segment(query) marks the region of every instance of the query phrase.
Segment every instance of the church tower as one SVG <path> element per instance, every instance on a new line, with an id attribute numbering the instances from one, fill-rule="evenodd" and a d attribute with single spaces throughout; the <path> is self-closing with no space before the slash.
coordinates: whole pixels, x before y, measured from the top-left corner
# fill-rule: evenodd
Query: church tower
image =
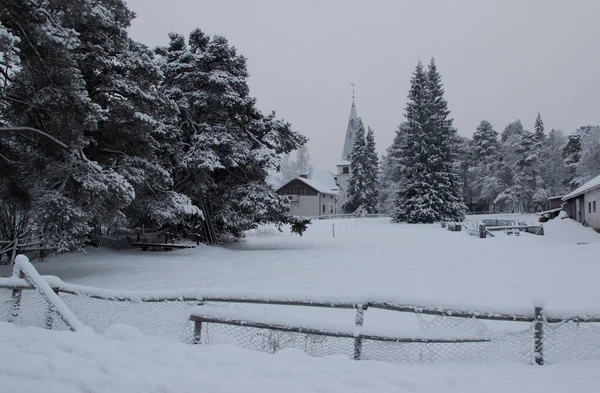
<path id="1" fill-rule="evenodd" d="M 351 172 L 350 166 L 351 154 L 355 139 L 356 133 L 358 126 L 358 119 L 355 102 L 354 89 L 353 90 L 353 97 L 349 120 L 340 162 L 337 166 L 337 171 L 336 180 L 342 190 L 346 189 Z"/>

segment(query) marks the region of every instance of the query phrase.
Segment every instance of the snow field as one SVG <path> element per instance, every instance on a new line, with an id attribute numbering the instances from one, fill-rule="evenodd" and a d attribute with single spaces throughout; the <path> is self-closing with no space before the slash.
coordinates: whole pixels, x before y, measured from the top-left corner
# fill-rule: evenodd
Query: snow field
<path id="1" fill-rule="evenodd" d="M 315 297 L 359 297 L 426 299 L 430 304 L 471 306 L 476 308 L 530 310 L 534 299 L 544 299 L 548 310 L 598 310 L 597 300 L 600 290 L 595 284 L 600 270 L 594 260 L 600 246 L 598 234 L 569 220 L 555 220 L 545 224 L 546 236 L 525 235 L 483 239 L 431 225 L 390 224 L 387 219 L 357 220 L 357 226 L 335 238 L 329 237 L 330 220 L 316 221 L 302 238 L 285 233 L 254 234 L 245 241 L 220 248 L 203 247 L 166 253 L 133 251 L 118 252 L 91 249 L 85 254 L 63 255 L 35 265 L 42 274 L 53 274 L 67 282 L 116 290 L 176 290 L 186 288 L 199 288 L 204 291 L 254 291 Z M 371 361 L 353 362 L 342 356 L 312 358 L 296 350 L 285 349 L 273 355 L 245 350 L 231 345 L 189 346 L 172 339 L 145 336 L 130 326 L 108 324 L 98 331 L 104 336 L 26 328 L 0 323 L 0 377 L 3 389 L 14 392 L 127 391 L 195 392 L 202 388 L 212 392 L 250 391 L 331 392 L 478 392 L 596 391 L 600 385 L 599 361 L 570 363 L 540 367 L 512 363 L 390 364 Z M 329 323 L 353 324 L 355 313 L 351 310 L 229 304 L 219 306 L 268 315 L 280 320 L 290 317 L 306 317 Z M 368 309 L 365 314 L 365 326 L 409 332 L 421 328 L 413 314 Z M 495 330 L 528 328 L 523 324 L 493 322 L 489 325 Z M 215 342 L 232 343 L 231 338 L 217 338 Z M 84 312 L 90 306 L 82 303 L 78 311 Z"/>
<path id="2" fill-rule="evenodd" d="M 348 296 L 387 299 L 424 299 L 434 305 L 454 304 L 485 309 L 533 310 L 533 299 L 545 299 L 548 310 L 598 310 L 599 288 L 596 284 L 600 268 L 595 262 L 600 245 L 600 235 L 570 220 L 554 220 L 544 224 L 546 236 L 523 235 L 483 239 L 460 232 L 450 232 L 436 224 L 426 225 L 391 224 L 387 218 L 377 219 L 356 219 L 352 229 L 333 238 L 330 232 L 332 220 L 315 220 L 303 237 L 278 232 L 268 236 L 249 236 L 245 241 L 222 247 L 206 247 L 168 252 L 144 252 L 135 250 L 116 252 L 108 250 L 88 249 L 88 253 L 63 255 L 35 265 L 41 273 L 55 275 L 66 282 L 117 290 L 174 290 L 186 288 L 239 292 L 250 291 L 334 298 Z M 325 309 L 243 305 L 243 309 L 280 315 L 301 316 L 349 324 L 354 324 L 354 311 Z M 410 330 L 420 328 L 414 315 L 368 309 L 365 315 L 365 326 L 394 327 Z M 506 323 L 501 327 L 522 329 L 522 324 Z M 343 219 L 334 221 L 342 228 L 349 220 Z M 488 217 L 469 216 L 468 220 L 477 221 Z M 537 217 L 529 216 L 518 219 L 533 222 Z"/>

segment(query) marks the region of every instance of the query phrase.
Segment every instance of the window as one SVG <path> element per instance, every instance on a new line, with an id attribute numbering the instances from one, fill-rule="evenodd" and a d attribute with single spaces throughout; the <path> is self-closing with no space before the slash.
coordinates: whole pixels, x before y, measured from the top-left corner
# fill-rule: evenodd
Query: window
<path id="1" fill-rule="evenodd" d="M 592 206 L 591 202 L 588 202 L 588 213 L 591 213 L 592 211 Z"/>
<path id="2" fill-rule="evenodd" d="M 595 214 L 596 210 L 596 201 L 593 201 L 593 211 Z"/>
<path id="3" fill-rule="evenodd" d="M 326 206 L 324 203 L 322 206 L 322 211 L 324 214 L 326 210 Z"/>
<path id="4" fill-rule="evenodd" d="M 342 169 L 342 174 L 349 174 L 349 168 L 348 166 L 344 166 Z"/>

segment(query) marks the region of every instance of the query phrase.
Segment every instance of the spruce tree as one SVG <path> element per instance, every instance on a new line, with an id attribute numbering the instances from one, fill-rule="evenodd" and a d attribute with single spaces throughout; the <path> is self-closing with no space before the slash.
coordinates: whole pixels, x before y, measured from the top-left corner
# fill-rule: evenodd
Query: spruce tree
<path id="1" fill-rule="evenodd" d="M 564 183 L 567 176 L 567 169 L 561 156 L 562 150 L 567 142 L 567 139 L 562 130 L 556 129 L 552 129 L 548 134 L 543 153 L 545 160 L 541 168 L 541 177 L 552 195 L 562 195 L 570 190 L 566 188 Z"/>
<path id="2" fill-rule="evenodd" d="M 482 120 L 476 129 L 472 139 L 472 156 L 476 165 L 483 163 L 489 164 L 498 161 L 499 148 L 498 133 L 493 127 L 491 123 L 485 120 Z"/>
<path id="3" fill-rule="evenodd" d="M 529 212 L 534 210 L 537 204 L 542 204 L 546 201 L 548 196 L 541 181 L 540 174 L 540 156 L 537 135 L 526 130 L 522 135 L 521 142 L 515 152 L 521 157 L 517 162 L 514 189 L 515 187 L 515 198 L 520 208 L 516 211 L 523 212 Z"/>
<path id="4" fill-rule="evenodd" d="M 441 80 L 433 57 L 426 73 L 419 61 L 413 76 L 406 109 L 407 129 L 407 141 L 402 156 L 403 175 L 397 196 L 394 218 L 401 221 L 430 223 L 441 220 L 461 221 L 467 209 L 462 200 L 462 186 L 456 163 L 456 155 L 458 139 L 456 131 L 452 126 Z"/>
<path id="5" fill-rule="evenodd" d="M 456 155 L 460 139 L 456 129 L 452 126 L 453 120 L 449 118 L 450 112 L 447 106 L 447 102 L 444 97 L 444 91 L 442 82 L 433 57 L 429 63 L 427 86 L 431 102 L 432 119 L 434 142 L 434 146 L 438 147 L 437 158 L 434 154 L 430 157 L 439 163 L 433 171 L 437 179 L 439 196 L 442 201 L 439 211 L 442 218 L 454 221 L 463 221 L 467 207 L 463 203 L 462 182 L 458 170 L 457 159 Z"/>
<path id="6" fill-rule="evenodd" d="M 379 199 L 379 211 L 391 215 L 394 210 L 394 205 L 396 197 L 397 186 L 402 176 L 402 168 L 401 164 L 402 154 L 406 140 L 406 123 L 402 123 L 396 129 L 394 139 L 392 143 L 386 150 L 386 155 L 382 157 L 380 174 L 379 175 L 379 188 L 380 192 Z"/>
<path id="7" fill-rule="evenodd" d="M 538 143 L 542 143 L 546 140 L 546 136 L 544 132 L 544 124 L 541 118 L 541 116 L 539 112 L 538 113 L 535 121 L 534 130 L 535 139 Z"/>
<path id="8" fill-rule="evenodd" d="M 471 145 L 471 155 L 473 162 L 473 167 L 471 171 L 474 178 L 474 189 L 478 198 L 478 202 L 484 211 L 491 211 L 491 204 L 501 190 L 501 183 L 497 177 L 498 164 L 500 160 L 499 145 L 499 135 L 490 122 L 482 120 L 474 133 Z"/>
<path id="9" fill-rule="evenodd" d="M 506 143 L 510 137 L 516 140 L 520 139 L 520 137 L 524 130 L 521 120 L 516 120 L 506 126 L 501 135 L 501 143 Z"/>
<path id="10" fill-rule="evenodd" d="M 367 173 L 369 165 L 367 160 L 365 128 L 362 119 L 359 117 L 354 143 L 350 157 L 350 161 L 351 175 L 348 180 L 348 184 L 346 190 L 346 201 L 342 207 L 346 213 L 365 212 L 369 203 L 368 198 L 367 187 L 369 187 L 368 173 Z"/>
<path id="11" fill-rule="evenodd" d="M 579 128 L 578 132 L 581 136 L 581 154 L 576 166 L 576 178 L 578 183 L 582 184 L 598 176 L 598 172 L 600 169 L 600 126 L 587 126 Z"/>
<path id="12" fill-rule="evenodd" d="M 569 135 L 566 143 L 562 150 L 562 157 L 567 173 L 564 182 L 565 189 L 572 190 L 577 188 L 580 184 L 577 178 L 577 166 L 581 157 L 581 153 L 582 149 L 581 144 L 581 136 L 579 133 Z"/>
<path id="13" fill-rule="evenodd" d="M 379 193 L 379 186 L 377 181 L 379 170 L 379 158 L 376 149 L 374 137 L 374 131 L 369 126 L 366 137 L 365 160 L 366 166 L 365 171 L 366 189 L 365 187 L 366 199 L 366 204 L 365 206 L 367 213 L 372 214 L 377 213 L 377 204 Z"/>
<path id="14" fill-rule="evenodd" d="M 419 61 L 411 79 L 411 86 L 408 97 L 408 102 L 405 110 L 406 124 L 406 143 L 403 147 L 400 162 L 402 174 L 397 191 L 393 219 L 397 221 L 404 221 L 413 223 L 424 222 L 434 222 L 441 218 L 434 206 L 441 203 L 432 188 L 432 179 L 428 169 L 428 148 L 432 145 L 427 130 L 431 121 L 431 113 L 429 95 L 427 89 L 427 76 L 420 61 Z"/>

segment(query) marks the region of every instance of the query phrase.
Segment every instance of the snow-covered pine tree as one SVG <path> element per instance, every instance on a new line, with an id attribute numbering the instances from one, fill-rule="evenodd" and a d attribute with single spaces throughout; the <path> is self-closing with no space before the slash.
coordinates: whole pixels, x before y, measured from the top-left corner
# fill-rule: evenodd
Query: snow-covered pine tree
<path id="1" fill-rule="evenodd" d="M 426 129 L 431 121 L 431 111 L 429 94 L 427 88 L 427 76 L 421 62 L 419 61 L 411 79 L 411 86 L 408 96 L 409 100 L 405 109 L 406 125 L 406 142 L 403 146 L 400 161 L 400 165 L 402 172 L 396 195 L 395 206 L 393 217 L 394 221 L 404 221 L 413 223 L 424 222 L 434 222 L 441 218 L 434 205 L 442 202 L 437 197 L 432 187 L 433 179 L 427 168 L 428 150 L 432 143 Z"/>
<path id="2" fill-rule="evenodd" d="M 366 138 L 365 155 L 365 176 L 366 186 L 365 190 L 366 198 L 366 203 L 365 208 L 367 213 L 372 214 L 377 213 L 377 205 L 379 194 L 379 186 L 377 181 L 379 170 L 379 159 L 376 148 L 373 128 L 368 127 Z"/>
<path id="3" fill-rule="evenodd" d="M 482 120 L 476 129 L 472 139 L 472 154 L 475 164 L 483 163 L 490 164 L 498 161 L 499 148 L 498 133 L 493 127 L 491 123 L 485 120 Z"/>
<path id="4" fill-rule="evenodd" d="M 379 212 L 391 215 L 394 210 L 394 205 L 396 197 L 397 187 L 402 175 L 402 166 L 401 162 L 402 154 L 406 141 L 407 127 L 406 123 L 401 123 L 396 129 L 394 139 L 392 143 L 386 150 L 386 155 L 382 157 L 380 174 L 379 175 L 379 188 L 380 192 L 379 199 Z"/>
<path id="5" fill-rule="evenodd" d="M 213 216 L 218 234 L 222 237 L 227 235 L 242 236 L 244 231 L 266 222 L 281 224 L 297 222 L 287 213 L 288 203 L 286 198 L 279 196 L 267 182 L 268 171 L 278 169 L 280 156 L 299 148 L 306 142 L 306 138 L 291 129 L 290 124 L 277 119 L 273 113 L 265 117 L 256 107 L 256 100 L 249 95 L 246 61 L 222 36 L 210 37 L 198 29 L 191 32 L 188 43 L 182 35 L 171 34 L 169 46 L 158 49 L 165 78 L 162 86 L 165 92 L 176 104 L 179 110 L 179 116 L 173 124 L 172 132 L 174 136 L 172 152 L 177 190 L 190 197 L 196 205 L 210 204 L 209 213 Z"/>
<path id="6" fill-rule="evenodd" d="M 15 68 L 19 63 L 19 57 L 18 55 L 19 51 L 18 44 L 21 40 L 14 35 L 0 22 L 0 102 L 2 102 L 5 91 L 13 74 L 14 74 Z M 5 125 L 2 119 L 2 113 L 0 113 L 0 126 Z"/>
<path id="7" fill-rule="evenodd" d="M 566 144 L 564 146 L 561 153 L 566 170 L 566 176 L 564 182 L 565 189 L 572 190 L 580 186 L 577 176 L 577 165 L 581 157 L 581 135 L 577 132 L 574 134 L 568 135 Z"/>
<path id="8" fill-rule="evenodd" d="M 586 126 L 581 128 L 577 131 L 581 136 L 581 154 L 576 166 L 576 180 L 580 185 L 592 179 L 600 174 L 600 126 Z"/>
<path id="9" fill-rule="evenodd" d="M 135 15 L 122 0 L 109 0 L 95 1 L 85 0 L 70 5 L 63 24 L 77 31 L 80 43 L 76 51 L 79 67 L 83 75 L 90 96 L 93 102 L 102 108 L 103 114 L 96 130 L 90 131 L 90 143 L 84 150 L 88 157 L 120 174 L 135 190 L 135 199 L 123 210 L 128 226 L 159 226 L 181 222 L 188 214 L 198 214 L 198 210 L 185 195 L 174 192 L 170 169 L 170 162 L 162 155 L 168 142 L 166 119 L 177 114 L 176 107 L 157 89 L 162 79 L 162 74 L 151 50 L 129 38 L 126 31 Z M 105 213 L 95 218 L 96 227 L 107 226 L 116 218 Z"/>
<path id="10" fill-rule="evenodd" d="M 439 197 L 442 201 L 439 212 L 442 219 L 447 219 L 453 221 L 461 221 L 465 218 L 466 207 L 463 200 L 462 183 L 461 178 L 458 172 L 457 152 L 459 140 L 457 130 L 452 126 L 453 120 L 449 117 L 450 113 L 444 95 L 445 91 L 434 58 L 431 58 L 427 75 L 427 88 L 431 102 L 432 120 L 434 140 L 434 144 L 439 150 L 439 156 L 431 155 L 430 159 L 437 163 L 433 172 L 437 178 Z"/>
<path id="11" fill-rule="evenodd" d="M 569 191 L 565 186 L 565 182 L 567 175 L 567 169 L 561 156 L 562 150 L 567 140 L 562 130 L 552 129 L 549 133 L 543 149 L 542 157 L 543 157 L 540 174 L 543 181 L 546 185 L 549 191 L 553 196 L 562 195 Z"/>
<path id="12" fill-rule="evenodd" d="M 520 213 L 533 211 L 539 207 L 543 208 L 546 201 L 549 196 L 540 177 L 540 160 L 538 147 L 535 134 L 527 130 L 523 130 L 519 144 L 515 148 L 516 160 L 513 171 L 512 185 L 503 191 L 497 198 L 497 202 L 504 202 L 507 211 L 516 212 Z"/>
<path id="13" fill-rule="evenodd" d="M 541 118 L 541 114 L 538 112 L 535 122 L 534 129 L 535 140 L 540 144 L 546 140 L 546 134 L 544 133 L 545 127 L 544 129 L 544 124 Z"/>
<path id="14" fill-rule="evenodd" d="M 367 173 L 369 165 L 367 161 L 365 128 L 362 119 L 359 117 L 355 139 L 351 154 L 350 161 L 351 175 L 348 180 L 348 184 L 346 190 L 346 201 L 341 208 L 347 213 L 353 213 L 359 211 L 366 211 L 368 200 L 367 187 L 369 187 L 368 173 Z"/>
<path id="15" fill-rule="evenodd" d="M 501 134 L 500 143 L 500 158 L 496 172 L 496 177 L 498 181 L 499 190 L 493 202 L 497 210 L 513 212 L 518 208 L 518 203 L 514 199 L 513 190 L 512 188 L 515 183 L 515 177 L 518 171 L 517 166 L 520 157 L 517 153 L 520 144 L 524 129 L 520 120 L 509 123 Z"/>
<path id="16" fill-rule="evenodd" d="M 471 148 L 472 140 L 466 137 L 458 136 L 455 151 L 455 160 L 461 182 L 462 194 L 462 199 L 467 207 L 471 210 L 475 205 L 474 198 L 475 198 L 473 173 L 472 172 L 473 161 L 471 155 Z"/>
<path id="17" fill-rule="evenodd" d="M 379 191 L 377 206 L 378 212 L 384 214 L 390 214 L 393 210 L 393 204 L 389 202 L 393 201 L 393 184 L 389 180 L 389 174 L 391 171 L 390 161 L 388 156 L 384 155 L 381 157 L 380 168 L 378 174 L 377 182 L 377 186 Z"/>
<path id="18" fill-rule="evenodd" d="M 521 135 L 524 130 L 521 120 L 516 120 L 516 121 L 509 123 L 505 128 L 501 134 L 501 143 L 507 142 L 509 138 L 513 138 L 515 140 L 519 140 Z"/>
<path id="19" fill-rule="evenodd" d="M 461 180 L 456 163 L 457 134 L 452 125 L 441 79 L 432 57 L 427 73 L 419 61 L 413 75 L 405 114 L 407 121 L 407 141 L 402 156 L 403 173 L 397 196 L 394 218 L 399 221 L 430 223 L 441 220 L 459 221 L 464 219 L 466 208 L 462 200 Z"/>
<path id="20" fill-rule="evenodd" d="M 501 158 L 499 151 L 499 135 L 490 122 L 482 120 L 478 126 L 473 136 L 471 144 L 471 156 L 473 161 L 473 165 L 471 171 L 474 181 L 474 190 L 477 200 L 478 210 L 484 211 L 488 211 L 492 210 L 492 202 L 502 190 L 502 182 L 497 178 L 498 164 Z"/>
<path id="21" fill-rule="evenodd" d="M 31 127 L 43 132 L 32 131 L 1 135 L 0 153 L 11 161 L 11 168 L 1 173 L 3 194 L 13 200 L 25 202 L 19 205 L 31 218 L 30 223 L 43 232 L 49 244 L 60 252 L 80 247 L 86 239 L 90 229 L 89 225 L 93 217 L 117 211 L 130 203 L 134 196 L 133 190 L 122 176 L 88 159 L 83 150 L 90 142 L 90 135 L 104 115 L 102 109 L 91 101 L 84 78 L 78 64 L 77 48 L 81 46 L 78 31 L 65 26 L 66 14 L 63 8 L 70 4 L 41 2 L 13 2 L 0 2 L 0 22 L 10 34 L 18 38 L 18 51 L 20 66 L 3 93 L 1 98 L 6 105 L 4 118 L 10 125 Z M 17 156 L 18 160 L 10 160 Z"/>

